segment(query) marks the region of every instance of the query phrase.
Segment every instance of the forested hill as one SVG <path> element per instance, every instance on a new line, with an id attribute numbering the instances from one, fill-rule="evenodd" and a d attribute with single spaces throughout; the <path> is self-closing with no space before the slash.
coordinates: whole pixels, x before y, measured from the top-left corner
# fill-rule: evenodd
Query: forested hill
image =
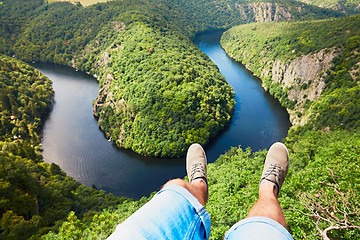
<path id="1" fill-rule="evenodd" d="M 94 113 L 98 119 L 99 126 L 118 146 L 129 149 L 141 154 L 162 157 L 178 157 L 184 154 L 188 146 L 193 142 L 205 144 L 229 123 L 234 105 L 233 92 L 213 64 L 188 40 L 198 32 L 213 29 L 226 28 L 238 23 L 333 17 L 345 15 L 337 11 L 317 7 L 294 1 L 217 1 L 139 0 L 112 1 L 84 8 L 81 4 L 61 3 L 48 4 L 39 0 L 30 1 L 4 0 L 0 6 L 2 24 L 0 48 L 3 53 L 28 61 L 53 62 L 68 65 L 95 75 L 100 83 L 101 90 L 94 106 Z"/>
<path id="2" fill-rule="evenodd" d="M 324 122 L 315 117 L 304 126 L 293 126 L 285 140 L 290 154 L 290 168 L 279 199 L 284 211 L 290 231 L 295 239 L 354 239 L 360 239 L 360 170 L 358 166 L 360 157 L 360 130 L 358 125 L 360 108 L 359 100 L 359 49 L 358 38 L 360 34 L 358 16 L 312 22 L 275 23 L 269 24 L 254 24 L 236 27 L 224 35 L 222 41 L 223 46 L 238 46 L 237 38 L 245 45 L 228 52 L 257 66 L 251 70 L 260 72 L 269 65 L 255 65 L 265 48 L 263 44 L 269 45 L 274 52 L 268 51 L 268 59 L 295 59 L 313 52 L 321 51 L 324 46 L 340 50 L 337 57 L 332 59 L 327 75 L 326 86 L 317 100 L 312 102 L 313 105 L 325 106 L 319 109 L 318 115 L 330 113 L 330 121 Z M 239 220 L 246 217 L 248 211 L 257 198 L 258 186 L 266 151 L 252 152 L 251 149 L 244 150 L 234 147 L 214 162 L 208 165 L 209 201 L 206 207 L 211 215 L 212 225 L 210 239 L 222 239 L 226 230 Z M 98 215 L 89 223 L 80 220 L 71 215 L 68 221 L 61 226 L 59 233 L 50 232 L 44 239 L 65 239 L 71 237 L 82 239 L 110 235 L 117 225 L 149 199 L 142 199 L 138 202 L 129 202 L 119 205 L 117 209 L 109 209 Z M 280 51 L 289 44 L 287 35 L 292 37 L 291 50 L 296 45 L 296 51 Z M 302 47 L 304 32 L 312 44 L 312 48 Z M 267 28 L 266 35 L 270 39 L 262 39 L 264 33 L 263 28 Z M 321 29 L 328 34 L 316 34 Z M 279 90 L 270 86 L 270 91 Z M 312 80 L 317 82 L 321 75 Z M 344 124 L 343 116 L 348 116 Z M 343 112 L 335 112 L 343 108 Z"/>

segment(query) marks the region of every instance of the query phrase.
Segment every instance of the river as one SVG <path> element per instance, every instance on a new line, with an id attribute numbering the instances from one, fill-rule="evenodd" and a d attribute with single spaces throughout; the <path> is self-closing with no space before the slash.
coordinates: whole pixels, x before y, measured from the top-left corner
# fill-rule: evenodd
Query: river
<path id="1" fill-rule="evenodd" d="M 144 157 L 128 150 L 119 149 L 108 140 L 100 130 L 95 119 L 92 114 L 92 103 L 98 93 L 99 87 L 97 82 L 93 77 L 67 67 L 51 64 L 37 63 L 33 65 L 52 80 L 55 93 L 55 102 L 53 110 L 45 124 L 42 141 L 44 160 L 49 163 L 56 163 L 70 176 L 83 184 L 107 191 L 120 196 L 125 196 L 137 199 L 159 189 L 167 180 L 178 177 L 182 178 L 186 175 L 184 159 L 160 159 Z M 221 134 L 210 142 L 205 148 L 209 162 L 213 162 L 222 154 L 233 146 L 250 147 L 254 150 L 268 148 L 273 142 L 281 140 L 285 137 L 290 126 L 288 114 L 279 104 L 279 103 L 261 88 L 261 82 L 256 78 L 240 64 L 235 62 L 227 56 L 220 46 L 219 41 L 222 32 L 210 32 L 198 35 L 194 42 L 218 66 L 220 71 L 235 91 L 236 105 L 231 123 Z"/>

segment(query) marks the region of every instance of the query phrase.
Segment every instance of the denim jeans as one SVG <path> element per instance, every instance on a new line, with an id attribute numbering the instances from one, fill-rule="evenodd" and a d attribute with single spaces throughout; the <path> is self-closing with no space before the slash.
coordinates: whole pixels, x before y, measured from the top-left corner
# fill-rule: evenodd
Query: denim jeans
<path id="1" fill-rule="evenodd" d="M 149 239 L 159 240 L 163 239 L 196 240 L 208 239 L 210 232 L 210 216 L 205 209 L 193 195 L 185 189 L 176 185 L 168 185 L 161 190 L 146 204 L 122 223 L 117 226 L 115 232 L 107 240 L 120 239 L 132 239 L 136 240 Z"/>
<path id="2" fill-rule="evenodd" d="M 225 235 L 225 240 L 284 240 L 294 240 L 290 234 L 282 225 L 275 221 L 269 218 L 265 217 L 250 217 L 245 219 L 244 219 L 237 223 L 228 230 Z"/>
<path id="3" fill-rule="evenodd" d="M 197 240 L 208 239 L 210 234 L 210 216 L 205 209 L 193 195 L 185 189 L 176 185 L 168 185 L 161 190 L 147 203 L 122 223 L 117 226 L 115 232 L 107 240 L 122 239 L 133 240 L 161 240 L 165 239 L 178 240 Z M 240 221 L 230 228 L 225 235 L 225 240 L 240 240 L 244 239 L 249 240 L 294 240 L 289 232 L 279 223 L 269 218 L 263 217 L 251 217 Z"/>

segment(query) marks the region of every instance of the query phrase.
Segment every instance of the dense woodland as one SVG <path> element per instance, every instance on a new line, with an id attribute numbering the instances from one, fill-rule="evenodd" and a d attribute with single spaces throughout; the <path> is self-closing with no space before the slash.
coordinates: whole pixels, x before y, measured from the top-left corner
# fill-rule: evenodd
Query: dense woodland
<path id="1" fill-rule="evenodd" d="M 42 61 L 68 65 L 98 76 L 101 90 L 94 106 L 100 127 L 120 145 L 145 155 L 166 156 L 180 156 L 192 141 L 205 143 L 229 122 L 234 104 L 232 91 L 214 65 L 189 41 L 196 33 L 207 30 L 222 29 L 257 20 L 251 9 L 272 7 L 270 21 L 286 16 L 291 20 L 307 20 L 299 22 L 246 25 L 232 29 L 223 36 L 222 44 L 231 56 L 245 63 L 258 77 L 267 65 L 261 65 L 260 56 L 270 60 L 290 61 L 297 57 L 327 48 L 341 49 L 340 54 L 333 60 L 331 69 L 324 75 L 326 86 L 319 99 L 307 104 L 311 109 L 311 120 L 304 126 L 293 126 L 285 140 L 290 152 L 291 167 L 280 197 L 290 230 L 295 239 L 320 239 L 321 234 L 334 239 L 356 239 L 360 237 L 360 172 L 358 166 L 360 157 L 359 114 L 359 16 L 343 17 L 357 12 L 358 1 L 339 1 L 340 10 L 325 0 L 327 9 L 295 1 L 237 1 L 233 0 L 211 1 L 124 0 L 92 5 L 85 8 L 81 4 L 51 3 L 35 0 L 29 1 L 5 0 L 0 2 L 0 52 L 12 57 L 1 56 L 1 116 L 0 191 L 1 239 L 39 239 L 79 239 L 106 238 L 120 222 L 152 197 L 145 197 L 137 201 L 123 199 L 83 186 L 65 175 L 58 166 L 42 162 L 39 137 L 43 121 L 51 108 L 53 92 L 49 81 L 36 70 L 15 58 L 27 61 Z M 244 217 L 257 196 L 258 181 L 266 151 L 255 152 L 234 147 L 208 167 L 210 199 L 207 208 L 212 218 L 211 239 L 222 239 L 225 231 L 233 224 Z M 263 79 L 264 86 L 289 110 L 297 105 L 287 100 L 287 91 L 276 85 L 272 85 L 269 79 Z M 243 8 L 248 10 L 246 19 L 239 9 Z M 332 18 L 315 22 L 319 18 Z"/>
<path id="2" fill-rule="evenodd" d="M 56 164 L 49 165 L 42 161 L 40 141 L 39 137 L 43 121 L 49 112 L 53 96 L 53 92 L 50 80 L 43 75 L 37 70 L 25 63 L 10 57 L 1 55 L 0 63 L 1 91 L 0 95 L 1 101 L 0 110 L 1 114 L 0 163 L 0 211 L 1 219 L 0 224 L 1 232 L 0 239 L 26 239 L 35 234 L 42 234 L 52 229 L 55 230 L 67 216 L 70 211 L 74 211 L 77 215 L 90 218 L 96 212 L 106 207 L 118 204 L 125 200 L 85 186 L 66 176 Z"/>

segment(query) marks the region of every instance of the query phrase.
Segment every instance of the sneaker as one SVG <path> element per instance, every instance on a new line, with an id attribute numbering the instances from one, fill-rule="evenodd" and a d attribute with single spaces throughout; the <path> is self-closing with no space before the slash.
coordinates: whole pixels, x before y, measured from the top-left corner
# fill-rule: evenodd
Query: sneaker
<path id="1" fill-rule="evenodd" d="M 207 161 L 205 152 L 201 145 L 200 145 L 196 143 L 190 146 L 187 153 L 186 162 L 186 167 L 188 178 L 190 183 L 197 179 L 202 179 L 207 185 Z"/>
<path id="2" fill-rule="evenodd" d="M 277 196 L 278 196 L 282 185 L 285 179 L 288 170 L 289 162 L 289 156 L 288 151 L 285 145 L 279 142 L 272 144 L 267 154 L 262 175 L 261 178 L 260 183 L 265 180 L 269 181 L 275 184 Z"/>

